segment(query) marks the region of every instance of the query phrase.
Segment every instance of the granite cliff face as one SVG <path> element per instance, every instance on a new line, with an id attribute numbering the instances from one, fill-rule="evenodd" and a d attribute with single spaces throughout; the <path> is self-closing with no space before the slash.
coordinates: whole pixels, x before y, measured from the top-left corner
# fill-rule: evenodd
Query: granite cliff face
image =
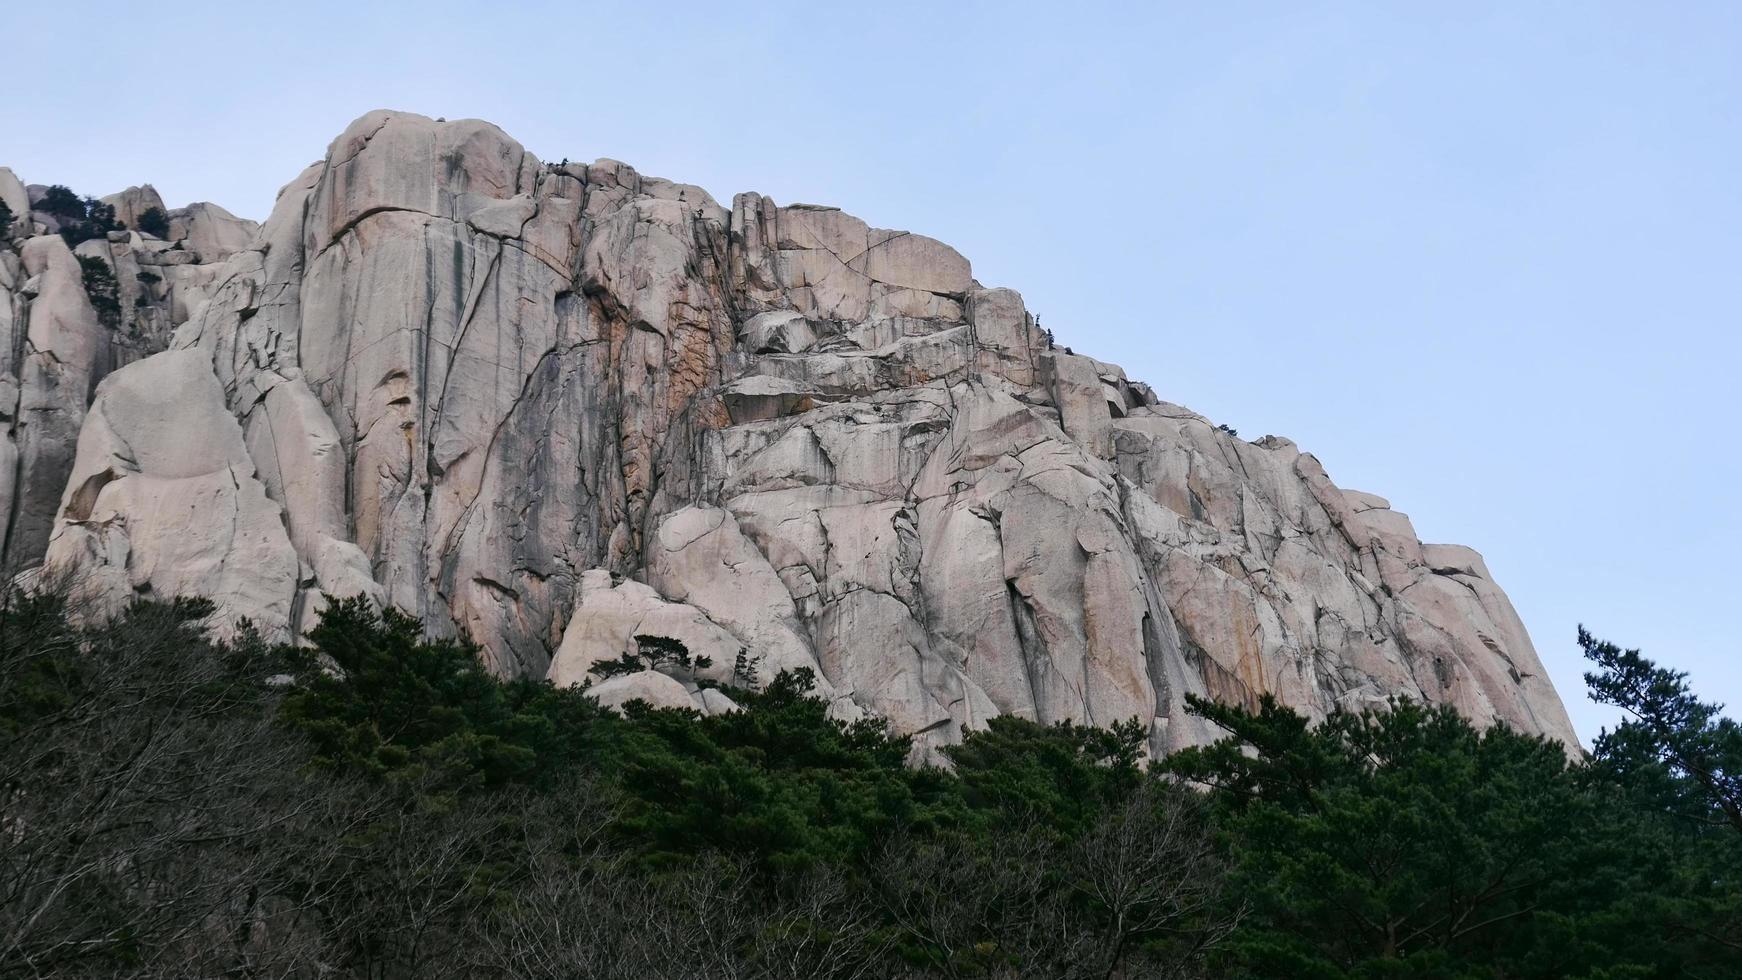
<path id="1" fill-rule="evenodd" d="M 542 164 L 491 124 L 376 111 L 358 120 L 286 188 L 259 231 L 206 205 L 179 213 L 179 246 L 127 234 L 81 245 L 116 268 L 141 337 L 133 347 L 96 324 L 59 237 L 23 237 L 0 255 L 1 406 L 10 406 L 0 488 L 8 504 L 7 560 L 73 575 L 102 600 L 195 592 L 286 636 L 303 629 L 327 597 L 364 593 L 413 613 L 434 633 L 472 636 L 498 671 L 578 682 L 647 633 L 675 637 L 712 660 L 703 677 L 811 666 L 841 714 L 882 714 L 928 750 L 999 713 L 1103 723 L 1140 717 L 1157 752 L 1211 736 L 1181 709 L 1186 692 L 1247 701 L 1266 691 L 1312 713 L 1408 694 L 1574 743 L 1574 734 L 1518 617 L 1473 550 L 1420 543 L 1407 518 L 1376 496 L 1337 489 L 1314 458 L 1278 436 L 1246 442 L 1100 362 L 1050 346 L 1013 290 L 981 287 L 958 252 L 923 235 L 875 228 L 838 210 L 740 194 L 726 208 L 696 187 L 643 176 L 622 163 Z M 646 672 L 600 683 L 600 698 L 731 709 L 686 672 Z M 145 290 L 128 262 L 172 273 Z M 0 195 L 25 193 L 0 170 Z"/>
<path id="2" fill-rule="evenodd" d="M 198 204 L 170 211 L 151 186 L 134 187 L 104 199 L 131 228 L 149 207 L 165 211 L 169 225 L 167 239 L 122 230 L 69 248 L 58 234 L 60 219 L 36 209 L 48 187 L 22 184 L 10 170 L 0 166 L 0 201 L 12 217 L 6 241 L 0 241 L 0 496 L 0 564 L 11 571 L 39 563 L 57 520 L 57 506 L 71 469 L 77 439 L 96 384 L 109 372 L 168 346 L 173 328 L 203 303 L 226 258 L 248 244 L 259 228 L 255 222 L 239 219 L 213 204 Z M 117 307 L 113 323 L 104 323 L 85 286 L 80 258 L 101 260 L 115 279 Z"/>

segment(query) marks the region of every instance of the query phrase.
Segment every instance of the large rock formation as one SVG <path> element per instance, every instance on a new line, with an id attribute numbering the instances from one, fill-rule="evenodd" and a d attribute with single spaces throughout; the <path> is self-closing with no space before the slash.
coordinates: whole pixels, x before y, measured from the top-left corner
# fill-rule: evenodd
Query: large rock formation
<path id="1" fill-rule="evenodd" d="M 1376 496 L 1341 490 L 1286 438 L 1243 441 L 1101 362 L 1052 347 L 1012 290 L 981 287 L 963 256 L 929 237 L 877 228 L 838 210 L 739 194 L 727 209 L 696 187 L 643 176 L 621 163 L 544 165 L 490 124 L 376 111 L 358 120 L 282 192 L 270 220 L 233 256 L 177 279 L 173 349 L 114 370 L 70 339 L 93 336 L 59 239 L 33 238 L 0 263 L 13 311 L 0 304 L 0 332 L 29 327 L 23 357 L 3 366 L 26 392 L 56 392 L 59 427 L 17 421 L 48 396 L 23 396 L 6 451 L 20 461 L 60 451 L 64 486 L 46 489 L 55 467 L 13 465 L 17 544 L 115 597 L 197 591 L 285 636 L 302 630 L 325 597 L 365 592 L 417 615 L 433 633 L 473 637 L 498 672 L 578 682 L 648 633 L 682 639 L 730 683 L 737 658 L 759 675 L 808 666 L 843 715 L 876 712 L 932 750 L 998 713 L 1102 723 L 1140 718 L 1157 752 L 1210 736 L 1181 706 L 1187 692 L 1246 702 L 1267 691 L 1313 714 L 1407 694 L 1574 743 L 1574 734 L 1517 616 L 1472 550 L 1420 543 L 1407 518 Z M 729 701 L 686 674 L 611 678 L 600 693 L 730 711 Z M 69 393 L 96 385 L 90 408 Z M 130 252 L 163 256 L 131 235 Z M 202 219 L 183 212 L 188 242 Z M 218 251 L 240 239 L 207 233 Z"/>
<path id="2" fill-rule="evenodd" d="M 118 367 L 167 348 L 174 327 L 202 303 L 224 260 L 252 239 L 259 226 L 206 203 L 165 212 L 172 223 L 169 241 L 128 229 L 79 243 L 74 250 L 57 234 L 61 221 L 54 215 L 32 209 L 48 188 L 22 184 L 9 169 L 0 168 L 0 200 L 12 215 L 11 227 L 0 239 L 0 566 L 12 571 L 39 563 L 57 518 L 56 507 L 71 472 L 78 435 L 97 383 Z M 106 197 L 129 229 L 146 209 L 164 204 L 149 184 Z M 104 315 L 88 293 L 82 260 L 101 263 L 114 280 L 114 310 Z"/>

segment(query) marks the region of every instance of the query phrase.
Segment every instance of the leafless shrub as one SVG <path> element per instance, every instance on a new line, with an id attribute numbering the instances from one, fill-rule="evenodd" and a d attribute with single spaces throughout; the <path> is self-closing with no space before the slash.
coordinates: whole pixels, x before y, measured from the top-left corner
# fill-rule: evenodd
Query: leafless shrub
<path id="1" fill-rule="evenodd" d="M 1039 822 L 1014 825 L 985 839 L 956 843 L 897 836 L 875 863 L 877 892 L 885 911 L 915 945 L 907 960 L 912 976 L 1036 978 L 1186 977 L 1201 969 L 1205 955 L 1231 932 L 1235 918 L 1219 911 L 1223 868 L 1203 819 L 1203 803 L 1194 794 L 1159 782 L 1147 782 L 1122 804 L 1105 813 L 1078 842 L 1062 842 Z"/>
<path id="2" fill-rule="evenodd" d="M 5 593 L 0 599 L 0 694 L 12 708 L 0 755 L 0 975 L 156 972 L 187 974 L 247 968 L 273 951 L 258 928 L 282 902 L 290 850 L 273 844 L 303 839 L 326 818 L 330 797 L 302 773 L 297 741 L 275 726 L 266 689 L 250 676 L 263 649 L 256 644 L 209 646 L 191 625 L 198 607 L 144 606 L 89 632 L 70 628 L 53 598 Z"/>
<path id="3" fill-rule="evenodd" d="M 872 856 L 780 872 L 753 860 L 707 852 L 654 865 L 619 834 L 616 791 L 581 767 L 554 786 L 456 790 L 437 775 L 372 778 L 317 769 L 308 742 L 279 722 L 278 652 L 243 630 L 232 642 L 214 643 L 199 626 L 210 610 L 201 604 L 139 605 L 98 623 L 67 616 L 64 601 L 44 591 L 0 591 L 0 977 L 462 977 L 771 980 L 867 980 L 874 977 L 1129 978 L 1192 977 L 1232 925 L 1219 890 L 1225 877 L 1198 795 L 1151 779 L 1072 839 L 1040 821 L 1016 822 L 987 834 L 896 831 Z"/>

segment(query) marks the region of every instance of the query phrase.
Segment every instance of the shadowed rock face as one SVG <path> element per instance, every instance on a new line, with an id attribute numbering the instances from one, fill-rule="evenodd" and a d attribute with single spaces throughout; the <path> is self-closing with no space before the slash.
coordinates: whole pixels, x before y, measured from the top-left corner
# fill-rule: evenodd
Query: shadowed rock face
<path id="1" fill-rule="evenodd" d="M 367 593 L 418 615 L 432 632 L 472 636 L 498 672 L 577 682 L 648 633 L 680 637 L 727 681 L 740 651 L 759 676 L 811 666 L 841 715 L 882 714 L 928 751 L 999 713 L 1102 724 L 1139 717 L 1158 752 L 1212 736 L 1181 708 L 1187 692 L 1246 702 L 1267 691 L 1312 714 L 1408 694 L 1572 742 L 1575 736 L 1516 614 L 1473 550 L 1420 543 L 1407 518 L 1376 497 L 1337 489 L 1314 458 L 1280 437 L 1244 442 L 1099 361 L 1051 348 L 1013 290 L 982 288 L 959 253 L 925 236 L 874 228 L 840 211 L 740 193 L 726 209 L 698 188 L 642 176 L 621 163 L 543 165 L 491 124 L 376 111 L 358 120 L 285 190 L 259 234 L 210 272 L 167 352 L 126 365 L 96 384 L 59 498 L 45 560 L 113 593 L 199 591 L 285 635 L 303 629 L 327 596 Z M 633 675 L 611 680 L 613 694 L 729 711 L 720 694 Z M 0 272 L 7 290 L 55 266 L 34 240 Z M 9 492 L 42 509 L 43 487 L 15 481 Z"/>

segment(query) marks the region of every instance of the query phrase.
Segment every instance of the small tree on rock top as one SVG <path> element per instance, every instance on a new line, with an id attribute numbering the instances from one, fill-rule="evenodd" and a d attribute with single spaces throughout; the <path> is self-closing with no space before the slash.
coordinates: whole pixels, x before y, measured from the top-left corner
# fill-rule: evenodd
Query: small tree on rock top
<path id="1" fill-rule="evenodd" d="M 162 239 L 168 239 L 170 232 L 169 220 L 165 212 L 160 208 L 152 206 L 139 214 L 136 220 L 136 227 L 138 231 Z"/>
<path id="2" fill-rule="evenodd" d="M 86 206 L 84 201 L 66 185 L 51 185 L 40 199 L 31 206 L 33 210 L 67 221 L 82 221 L 86 216 Z"/>
<path id="3" fill-rule="evenodd" d="M 685 644 L 676 638 L 647 634 L 639 634 L 634 637 L 636 653 L 625 652 L 615 661 L 602 662 L 593 666 L 590 671 L 602 678 L 637 673 L 647 670 L 690 673 L 713 666 L 710 657 L 692 655 Z"/>

